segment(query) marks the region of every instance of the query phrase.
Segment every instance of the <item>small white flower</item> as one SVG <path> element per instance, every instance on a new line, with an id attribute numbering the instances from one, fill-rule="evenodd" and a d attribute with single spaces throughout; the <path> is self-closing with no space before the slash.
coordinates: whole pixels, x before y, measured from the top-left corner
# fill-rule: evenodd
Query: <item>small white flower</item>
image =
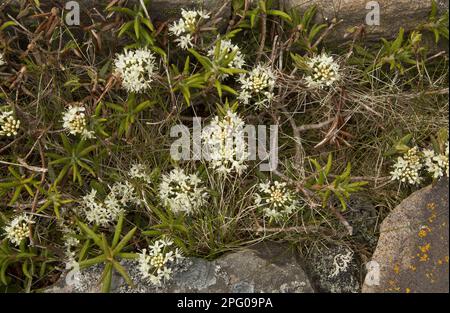
<path id="1" fill-rule="evenodd" d="M 180 249 L 178 248 L 176 248 L 174 254 L 175 259 L 178 260 L 183 259 L 184 257 Z"/>
<path id="2" fill-rule="evenodd" d="M 70 134 L 74 135 L 81 134 L 84 138 L 88 138 L 90 139 L 95 137 L 93 131 L 88 131 L 85 113 L 85 108 L 80 106 L 69 106 L 69 108 L 64 112 L 63 117 L 63 126 Z"/>
<path id="3" fill-rule="evenodd" d="M 176 213 L 183 212 L 187 214 L 191 214 L 205 204 L 207 196 L 206 189 L 200 185 L 202 180 L 196 175 L 186 175 L 183 169 L 174 169 L 167 175 L 163 175 L 159 190 L 159 196 L 166 207 Z"/>
<path id="4" fill-rule="evenodd" d="M 274 96 L 273 92 L 274 86 L 275 88 L 276 77 L 274 73 L 269 66 L 260 64 L 249 73 L 247 74 L 242 74 L 239 79 L 241 86 L 241 91 L 238 100 L 245 104 L 249 104 L 250 100 L 254 100 L 254 104 L 257 109 L 266 108 L 269 106 Z"/>
<path id="5" fill-rule="evenodd" d="M 403 183 L 407 183 L 413 185 L 419 184 L 423 180 L 420 176 L 420 172 L 423 166 L 419 152 L 417 147 L 412 148 L 403 156 L 398 157 L 397 161 L 393 166 L 393 172 L 391 170 L 392 180 L 397 180 Z"/>
<path id="6" fill-rule="evenodd" d="M 29 224 L 35 223 L 34 222 L 31 217 L 23 213 L 15 217 L 9 224 L 4 227 L 4 230 L 6 234 L 6 238 L 14 245 L 19 246 L 22 241 L 28 238 L 29 232 Z"/>
<path id="7" fill-rule="evenodd" d="M 334 61 L 333 57 L 324 53 L 310 59 L 307 63 L 310 71 L 309 75 L 305 77 L 308 87 L 313 88 L 322 88 L 326 86 L 329 87 L 340 79 L 340 75 L 339 71 L 340 69 L 339 64 Z"/>
<path id="8" fill-rule="evenodd" d="M 284 217 L 288 217 L 294 210 L 298 208 L 299 202 L 296 200 L 292 191 L 287 188 L 287 184 L 283 182 L 276 181 L 272 183 L 268 181 L 265 183 L 260 183 L 258 186 L 258 192 L 254 196 L 254 202 L 256 206 L 262 210 L 264 215 L 271 220 L 273 219 L 278 220 Z"/>
<path id="9" fill-rule="evenodd" d="M 172 270 L 170 268 L 164 267 L 162 269 L 158 269 L 158 275 L 162 277 L 164 280 L 168 280 L 170 279 L 172 274 Z"/>
<path id="10" fill-rule="evenodd" d="M 248 157 L 247 145 L 244 134 L 244 127 L 245 125 L 242 119 L 235 113 L 228 111 L 224 117 L 220 118 L 217 116 L 212 120 L 209 126 L 204 128 L 202 134 L 202 138 L 205 148 L 206 159 L 209 163 L 209 166 L 221 174 L 228 174 L 234 172 L 240 174 L 248 167 L 245 163 Z"/>
<path id="11" fill-rule="evenodd" d="M 21 121 L 15 118 L 14 119 L 13 113 L 12 111 L 8 111 L 6 112 L 1 112 L 0 115 L 0 136 L 4 136 L 9 137 L 16 136 L 20 127 Z"/>
<path id="12" fill-rule="evenodd" d="M 135 93 L 143 92 L 149 89 L 151 83 L 154 79 L 156 68 L 156 59 L 153 53 L 145 47 L 141 49 L 131 50 L 125 50 L 123 54 L 118 54 L 114 62 L 115 72 L 122 78 L 122 86 L 129 92 L 137 92 Z"/>
<path id="13" fill-rule="evenodd" d="M 185 35 L 178 37 L 180 38 L 175 39 L 175 42 L 177 42 L 179 47 L 186 50 L 193 47 L 193 38 L 191 34 L 187 34 Z"/>
<path id="14" fill-rule="evenodd" d="M 133 164 L 131 168 L 130 167 L 129 175 L 131 178 L 138 179 L 144 181 L 149 184 L 151 183 L 151 181 L 150 177 L 147 173 L 146 171 L 146 167 L 142 164 Z"/>
<path id="15" fill-rule="evenodd" d="M 0 66 L 2 66 L 7 62 L 4 61 L 4 57 L 3 53 L 0 52 Z"/>
<path id="16" fill-rule="evenodd" d="M 206 20 L 210 18 L 209 14 L 206 12 L 198 10 L 188 10 L 182 9 L 181 13 L 182 17 L 169 26 L 169 30 L 170 34 L 177 37 L 175 40 L 180 48 L 187 49 L 193 47 L 193 34 L 197 31 L 198 27 L 202 20 Z"/>

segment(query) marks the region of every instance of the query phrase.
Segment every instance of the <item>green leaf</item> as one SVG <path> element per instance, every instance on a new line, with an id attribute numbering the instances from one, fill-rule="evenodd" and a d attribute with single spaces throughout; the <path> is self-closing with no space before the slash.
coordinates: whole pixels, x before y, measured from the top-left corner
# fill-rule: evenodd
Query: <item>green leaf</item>
<path id="1" fill-rule="evenodd" d="M 88 235 L 95 243 L 99 248 L 102 248 L 103 246 L 102 239 L 96 234 L 86 225 L 83 223 L 79 221 L 77 221 L 77 223 L 82 231 Z"/>
<path id="2" fill-rule="evenodd" d="M 135 227 L 127 233 L 117 245 L 114 249 L 113 252 L 114 255 L 118 253 L 125 247 L 128 242 L 129 241 L 130 241 L 134 234 L 137 229 L 137 227 Z"/>
<path id="3" fill-rule="evenodd" d="M 117 244 L 119 242 L 121 231 L 122 233 L 122 229 L 124 218 L 123 214 L 120 214 L 118 222 L 116 226 L 116 227 L 111 247 L 114 248 Z"/>
<path id="4" fill-rule="evenodd" d="M 13 21 L 9 21 L 7 22 L 6 22 L 0 26 L 0 31 L 2 31 L 8 27 L 14 26 L 18 25 Z"/>
<path id="5" fill-rule="evenodd" d="M 277 16 L 289 22 L 292 22 L 292 18 L 285 12 L 278 10 L 268 10 L 267 13 L 267 15 L 270 15 Z"/>
<path id="6" fill-rule="evenodd" d="M 96 264 L 101 263 L 106 261 L 106 257 L 105 255 L 101 255 L 87 260 L 81 261 L 79 264 L 81 269 L 82 268 L 86 268 Z"/>
<path id="7" fill-rule="evenodd" d="M 112 277 L 112 270 L 113 266 L 112 263 L 107 263 L 102 274 L 102 292 L 105 293 L 109 293 L 111 285 Z"/>
<path id="8" fill-rule="evenodd" d="M 113 260 L 112 263 L 114 267 L 125 280 L 129 286 L 134 287 L 133 281 L 131 279 L 129 275 L 126 271 L 124 267 L 118 262 Z"/>
<path id="9" fill-rule="evenodd" d="M 212 69 L 212 65 L 211 61 L 207 58 L 202 56 L 197 52 L 193 49 L 191 48 L 187 50 L 201 63 L 204 68 L 204 69 L 209 71 Z"/>

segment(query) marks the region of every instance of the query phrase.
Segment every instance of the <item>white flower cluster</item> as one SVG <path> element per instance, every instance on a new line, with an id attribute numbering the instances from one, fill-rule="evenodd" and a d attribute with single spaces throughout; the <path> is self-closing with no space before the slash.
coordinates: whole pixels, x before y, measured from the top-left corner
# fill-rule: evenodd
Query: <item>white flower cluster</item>
<path id="1" fill-rule="evenodd" d="M 241 118 L 235 113 L 228 111 L 224 117 L 220 118 L 216 116 L 207 127 L 203 130 L 202 137 L 205 149 L 205 158 L 209 163 L 211 168 L 222 174 L 228 174 L 234 171 L 239 174 L 248 167 L 245 163 L 248 157 L 247 144 L 245 141 L 244 130 L 245 124 Z"/>
<path id="2" fill-rule="evenodd" d="M 8 111 L 6 112 L 1 112 L 0 117 L 0 136 L 12 137 L 13 136 L 17 135 L 19 127 L 20 127 L 20 120 L 16 119 L 13 115 L 13 111 Z"/>
<path id="3" fill-rule="evenodd" d="M 449 144 L 447 141 L 446 145 L 445 154 L 438 154 L 433 150 L 424 150 L 423 152 L 424 160 L 424 164 L 428 173 L 430 173 L 434 179 L 437 179 L 444 176 L 444 174 L 449 178 Z"/>
<path id="4" fill-rule="evenodd" d="M 115 72 L 122 78 L 122 86 L 129 92 L 137 92 L 135 93 L 143 92 L 150 88 L 150 85 L 154 78 L 156 70 L 156 59 L 153 53 L 145 47 L 141 49 L 131 50 L 125 50 L 123 54 L 118 54 L 114 62 Z"/>
<path id="5" fill-rule="evenodd" d="M 63 126 L 70 134 L 74 135 L 81 134 L 83 138 L 94 138 L 94 134 L 92 131 L 88 131 L 85 113 L 85 108 L 80 106 L 69 106 L 69 108 L 64 112 L 63 117 Z"/>
<path id="6" fill-rule="evenodd" d="M 231 40 L 221 40 L 219 50 L 218 56 L 216 59 L 216 46 L 213 46 L 207 53 L 208 57 L 216 61 L 222 61 L 229 62 L 227 67 L 232 68 L 241 69 L 244 67 L 245 63 L 244 57 L 239 47 L 239 46 L 232 44 Z M 234 57 L 229 61 L 230 54 L 232 54 L 235 53 Z M 224 79 L 229 75 L 223 75 Z"/>
<path id="7" fill-rule="evenodd" d="M 411 184 L 419 184 L 421 181 L 420 172 L 423 166 L 419 151 L 417 147 L 409 149 L 404 156 L 400 156 L 397 160 L 393 167 L 393 171 L 391 172 L 392 180 L 398 180 L 401 182 Z"/>
<path id="8" fill-rule="evenodd" d="M 188 10 L 182 9 L 181 13 L 182 17 L 177 21 L 172 24 L 169 28 L 169 32 L 173 35 L 178 37 L 175 40 L 180 48 L 187 49 L 193 47 L 193 35 L 197 30 L 199 24 L 202 20 L 206 20 L 210 18 L 209 13 L 203 11 L 197 10 Z"/>
<path id="9" fill-rule="evenodd" d="M 29 232 L 29 224 L 35 223 L 32 218 L 23 213 L 15 217 L 9 224 L 5 226 L 4 230 L 6 234 L 6 238 L 14 245 L 19 246 L 22 241 L 28 238 Z"/>
<path id="10" fill-rule="evenodd" d="M 122 183 L 117 181 L 110 189 L 110 191 L 103 202 L 96 199 L 97 195 L 97 191 L 93 188 L 90 193 L 82 198 L 81 205 L 81 213 L 89 223 L 93 223 L 98 225 L 105 226 L 116 221 L 120 215 L 125 212 L 126 205 L 134 204 L 140 204 L 140 201 L 135 194 L 134 187 L 128 182 Z"/>
<path id="11" fill-rule="evenodd" d="M 308 87 L 313 88 L 322 88 L 326 86 L 328 87 L 332 85 L 341 78 L 339 72 L 340 67 L 338 63 L 334 61 L 333 57 L 324 53 L 310 59 L 307 63 L 310 71 L 310 75 L 305 77 Z"/>
<path id="12" fill-rule="evenodd" d="M 292 213 L 298 207 L 298 202 L 295 198 L 292 192 L 287 188 L 287 184 L 283 182 L 276 181 L 272 183 L 271 182 L 261 183 L 258 186 L 258 193 L 255 193 L 255 204 L 257 207 L 262 209 L 264 215 L 271 220 L 278 220 L 282 218 L 286 217 Z"/>
<path id="13" fill-rule="evenodd" d="M 393 167 L 393 171 L 391 172 L 392 180 L 397 180 L 401 182 L 416 185 L 422 181 L 421 172 L 423 169 L 435 179 L 445 176 L 449 177 L 449 161 L 448 156 L 449 148 L 447 141 L 446 146 L 445 154 L 438 154 L 432 150 L 427 150 L 419 151 L 418 147 L 411 148 L 405 155 L 399 157 Z"/>
<path id="14" fill-rule="evenodd" d="M 205 188 L 201 186 L 201 180 L 196 174 L 186 175 L 183 169 L 174 169 L 167 175 L 162 175 L 162 179 L 159 190 L 159 195 L 165 206 L 166 206 L 175 213 L 183 212 L 187 214 L 192 214 L 203 205 L 206 203 L 207 194 Z"/>
<path id="15" fill-rule="evenodd" d="M 76 256 L 76 252 L 72 249 L 78 247 L 80 243 L 79 239 L 76 238 L 76 232 L 72 229 L 65 225 L 62 225 L 62 232 L 64 233 L 63 238 L 65 251 L 66 261 L 66 269 L 71 269 L 75 266 L 77 265 Z"/>
<path id="16" fill-rule="evenodd" d="M 148 249 L 143 249 L 142 253 L 139 253 L 138 263 L 138 267 L 143 279 L 148 279 L 149 282 L 156 286 L 160 286 L 162 282 L 170 280 L 172 274 L 172 270 L 170 266 L 176 262 L 179 262 L 183 257 L 178 248 L 173 249 L 173 242 L 166 238 L 154 241 L 154 244 L 149 246 Z"/>
<path id="17" fill-rule="evenodd" d="M 245 104 L 249 104 L 251 99 L 257 100 L 255 102 L 256 108 L 260 109 L 269 106 L 274 96 L 273 90 L 275 86 L 276 78 L 274 73 L 269 66 L 260 64 L 247 74 L 242 74 L 239 79 L 241 86 L 241 91 L 238 97 L 238 100 Z"/>
<path id="18" fill-rule="evenodd" d="M 131 168 L 130 167 L 129 176 L 132 178 L 144 181 L 150 184 L 151 182 L 150 176 L 148 175 L 146 171 L 146 167 L 142 164 L 133 164 Z"/>
<path id="19" fill-rule="evenodd" d="M 0 52 L 0 66 L 3 66 L 5 64 L 4 57 L 3 53 Z"/>

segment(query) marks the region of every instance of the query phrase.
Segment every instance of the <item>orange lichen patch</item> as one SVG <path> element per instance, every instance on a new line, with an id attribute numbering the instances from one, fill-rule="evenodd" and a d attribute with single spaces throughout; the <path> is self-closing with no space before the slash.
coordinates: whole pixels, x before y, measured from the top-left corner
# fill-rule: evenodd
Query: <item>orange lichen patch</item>
<path id="1" fill-rule="evenodd" d="M 410 264 L 409 269 L 412 271 L 416 271 L 417 268 L 415 266 L 411 265 Z"/>
<path id="2" fill-rule="evenodd" d="M 412 292 L 411 291 L 411 289 L 410 288 L 406 288 L 405 292 L 408 293 Z"/>
<path id="3" fill-rule="evenodd" d="M 445 256 L 445 258 L 444 258 L 446 263 L 449 263 L 449 256 Z"/>
<path id="4" fill-rule="evenodd" d="M 430 233 L 431 232 L 431 228 L 427 226 L 422 226 L 419 232 L 418 231 L 418 236 L 421 238 L 423 238 L 427 236 L 429 232 Z"/>
<path id="5" fill-rule="evenodd" d="M 430 210 L 434 210 L 436 208 L 436 204 L 433 202 L 427 204 L 427 208 Z"/>
<path id="6" fill-rule="evenodd" d="M 419 261 L 422 262 L 428 261 L 429 259 L 428 253 L 427 253 L 430 249 L 431 246 L 430 243 L 428 243 L 422 246 L 419 246 L 419 248 L 422 253 L 423 254 L 418 253 L 417 256 L 419 257 Z"/>
<path id="7" fill-rule="evenodd" d="M 428 219 L 429 222 L 431 223 L 435 222 L 434 221 L 437 216 L 435 213 L 432 213 L 430 217 Z"/>
<path id="8" fill-rule="evenodd" d="M 425 253 L 429 251 L 431 246 L 430 243 L 428 243 L 422 246 L 419 246 L 420 251 L 423 253 Z"/>
<path id="9" fill-rule="evenodd" d="M 399 274 L 400 270 L 400 268 L 398 264 L 395 264 L 394 268 L 394 272 L 397 274 Z"/>
<path id="10" fill-rule="evenodd" d="M 444 262 L 440 259 L 438 259 L 437 263 L 438 265 L 442 265 L 443 263 Z"/>

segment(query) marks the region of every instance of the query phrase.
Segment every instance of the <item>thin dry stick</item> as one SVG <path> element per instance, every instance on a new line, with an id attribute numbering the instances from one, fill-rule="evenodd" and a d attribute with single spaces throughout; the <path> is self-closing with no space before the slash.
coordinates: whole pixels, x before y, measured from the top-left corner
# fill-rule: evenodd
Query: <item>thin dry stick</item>
<path id="1" fill-rule="evenodd" d="M 262 12 L 260 16 L 261 16 L 261 30 L 260 43 L 259 48 L 257 52 L 257 55 L 255 63 L 258 64 L 260 61 L 263 54 L 266 40 L 267 32 L 267 17 L 266 13 Z"/>
<path id="2" fill-rule="evenodd" d="M 16 166 L 26 168 L 26 169 L 31 171 L 34 172 L 44 173 L 48 171 L 46 168 L 44 168 L 28 165 L 23 159 L 19 158 L 18 159 L 19 163 L 14 163 L 0 160 L 0 164 Z"/>

